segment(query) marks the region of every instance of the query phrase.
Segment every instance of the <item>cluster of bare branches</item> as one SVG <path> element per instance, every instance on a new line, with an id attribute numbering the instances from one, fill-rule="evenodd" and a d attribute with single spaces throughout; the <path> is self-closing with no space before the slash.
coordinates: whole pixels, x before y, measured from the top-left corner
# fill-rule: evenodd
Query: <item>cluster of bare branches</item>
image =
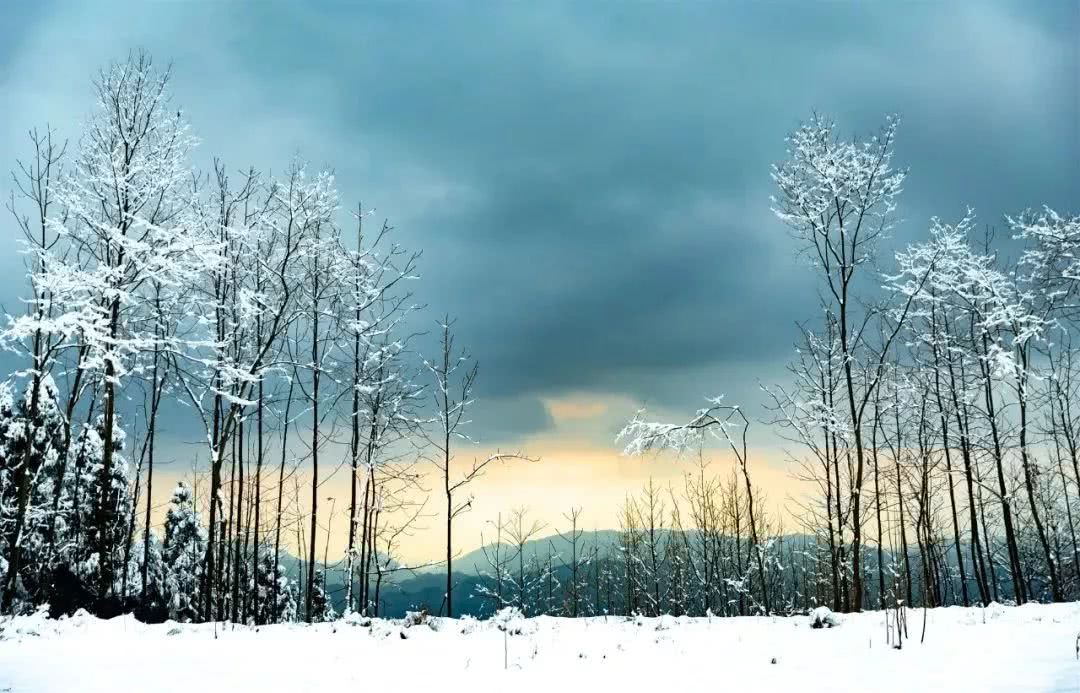
<path id="1" fill-rule="evenodd" d="M 789 159 L 773 170 L 780 193 L 774 208 L 810 257 L 822 281 L 820 325 L 803 325 L 790 385 L 766 387 L 773 422 L 793 444 L 801 478 L 816 490 L 798 506 L 804 529 L 815 537 L 831 604 L 837 609 L 860 610 L 868 600 L 879 608 L 898 602 L 936 604 L 1068 599 L 1080 589 L 1072 516 L 1080 479 L 1070 461 L 1072 368 L 1072 249 L 1080 232 L 1080 219 L 1063 217 L 1050 210 L 1005 219 L 1021 249 L 1012 261 L 995 252 L 991 231 L 977 229 L 972 211 L 952 225 L 932 218 L 927 239 L 896 253 L 893 267 L 880 267 L 874 242 L 892 223 L 893 202 L 905 174 L 890 167 L 896 123 L 892 118 L 880 134 L 865 141 L 840 141 L 833 122 L 816 117 L 792 135 Z"/>
<path id="2" fill-rule="evenodd" d="M 978 232 L 971 211 L 954 225 L 932 218 L 927 239 L 896 253 L 893 266 L 884 266 L 877 253 L 895 222 L 894 212 L 907 172 L 892 165 L 898 119 L 890 118 L 878 134 L 862 140 L 841 138 L 833 121 L 816 114 L 789 137 L 788 159 L 773 167 L 775 215 L 786 224 L 820 280 L 821 322 L 803 324 L 788 383 L 762 386 L 767 403 L 763 421 L 793 446 L 788 452 L 809 493 L 790 500 L 806 537 L 804 593 L 839 610 L 862 610 L 865 605 L 987 603 L 993 600 L 1061 600 L 1077 596 L 1080 585 L 1074 506 L 1080 494 L 1071 399 L 1077 391 L 1072 354 L 1080 219 L 1047 210 L 1005 218 L 1021 249 L 1011 261 L 996 253 L 990 231 Z M 647 422 L 640 413 L 619 433 L 629 455 L 666 449 L 683 454 L 712 434 L 714 443 L 729 449 L 744 480 L 751 546 L 761 546 L 745 436 L 749 423 L 740 409 L 714 398 L 689 421 L 679 424 Z M 751 551 L 759 585 L 769 582 L 764 559 Z M 768 590 L 761 592 L 763 610 L 770 611 Z"/>

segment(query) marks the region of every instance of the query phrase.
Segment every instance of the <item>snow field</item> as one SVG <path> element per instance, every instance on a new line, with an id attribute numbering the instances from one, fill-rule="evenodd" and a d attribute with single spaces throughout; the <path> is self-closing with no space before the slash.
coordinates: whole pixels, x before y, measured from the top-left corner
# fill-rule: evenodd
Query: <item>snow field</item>
<path id="1" fill-rule="evenodd" d="M 811 629 L 809 617 L 660 618 L 510 619 L 502 630 L 497 622 L 438 618 L 411 627 L 401 620 L 355 619 L 316 625 L 290 624 L 256 628 L 226 624 L 141 624 L 126 616 L 104 621 L 84 614 L 57 621 L 30 615 L 0 622 L 0 691 L 159 692 L 373 690 L 372 686 L 405 689 L 437 687 L 450 690 L 679 690 L 682 686 L 711 691 L 1080 691 L 1077 639 L 1080 634 L 1080 603 L 977 608 L 951 607 L 927 611 L 926 643 L 919 644 L 924 612 L 908 610 L 909 639 L 899 651 L 886 644 L 884 612 L 843 615 L 835 628 Z"/>

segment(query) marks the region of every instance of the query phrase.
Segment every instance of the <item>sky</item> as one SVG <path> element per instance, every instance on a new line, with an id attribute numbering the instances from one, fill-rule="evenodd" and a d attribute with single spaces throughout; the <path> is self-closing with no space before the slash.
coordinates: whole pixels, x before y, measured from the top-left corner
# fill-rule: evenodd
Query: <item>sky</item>
<path id="1" fill-rule="evenodd" d="M 414 292 L 431 324 L 444 312 L 457 317 L 458 338 L 481 363 L 472 433 L 486 449 L 521 449 L 542 462 L 499 469 L 477 487 L 478 504 L 461 531 L 476 542 L 483 521 L 510 507 L 526 504 L 553 526 L 571 505 L 584 505 L 596 526 L 612 526 L 616 502 L 650 476 L 676 481 L 685 468 L 679 460 L 626 460 L 612 441 L 621 424 L 643 405 L 659 418 L 684 417 L 719 392 L 763 419 L 758 383 L 782 382 L 800 321 L 813 319 L 818 295 L 813 273 L 770 210 L 770 165 L 784 158 L 784 137 L 814 110 L 829 114 L 850 134 L 871 132 L 892 112 L 902 116 L 895 163 L 910 168 L 893 245 L 919 238 L 932 215 L 955 220 L 971 205 L 984 223 L 1001 227 L 1002 215 L 1045 204 L 1075 212 L 1080 196 L 1080 9 L 1076 2 L 689 2 L 448 2 L 169 2 L 5 3 L 0 12 L 0 170 L 27 153 L 26 130 L 47 123 L 74 140 L 91 105 L 93 72 L 137 48 L 149 49 L 161 65 L 172 61 L 174 95 L 201 141 L 194 163 L 205 168 L 215 155 L 235 170 L 282 171 L 294 155 L 334 170 L 344 204 L 362 203 L 393 223 L 398 242 L 423 251 Z M 757 423 L 751 433 L 762 482 L 778 504 L 791 492 L 790 463 L 772 433 Z M 23 288 L 14 224 L 0 219 L 0 303 L 15 306 Z M 176 411 L 166 428 L 176 476 L 192 465 L 190 430 Z M 434 552 L 439 532 L 419 533 L 413 556 Z"/>

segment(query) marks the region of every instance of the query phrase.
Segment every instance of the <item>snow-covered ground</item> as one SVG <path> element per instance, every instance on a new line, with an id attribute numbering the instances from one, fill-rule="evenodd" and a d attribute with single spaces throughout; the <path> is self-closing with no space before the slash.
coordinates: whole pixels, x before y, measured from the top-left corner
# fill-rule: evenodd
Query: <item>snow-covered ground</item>
<path id="1" fill-rule="evenodd" d="M 0 622 L 0 691 L 110 691 L 196 691 L 329 691 L 376 690 L 373 686 L 391 686 L 396 690 L 587 690 L 594 691 L 688 690 L 859 691 L 1080 691 L 1077 638 L 1080 633 L 1080 604 L 938 609 L 929 611 L 924 645 L 919 643 L 924 612 L 908 611 L 909 639 L 898 652 L 886 644 L 885 615 L 879 611 L 845 616 L 836 628 L 810 629 L 808 617 L 713 619 L 658 618 L 532 619 L 510 621 L 509 637 L 494 622 L 431 619 L 431 623 L 406 627 L 401 620 L 243 628 L 207 625 L 143 625 L 126 616 L 106 621 L 83 615 L 57 621 L 31 616 Z"/>

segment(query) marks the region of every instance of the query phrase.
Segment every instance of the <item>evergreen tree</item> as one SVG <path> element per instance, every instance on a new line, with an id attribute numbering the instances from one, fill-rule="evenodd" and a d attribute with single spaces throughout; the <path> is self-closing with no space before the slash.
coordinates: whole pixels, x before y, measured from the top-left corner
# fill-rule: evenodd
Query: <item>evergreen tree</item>
<path id="1" fill-rule="evenodd" d="M 15 406 L 11 385 L 6 381 L 0 383 L 0 528 L 5 536 L 9 530 L 8 526 L 13 520 L 15 489 L 13 475 L 13 456 L 10 451 L 10 442 L 14 434 L 15 420 L 14 410 Z M 7 552 L 9 548 L 5 541 L 0 546 L 0 574 L 7 575 L 8 565 Z"/>
<path id="2" fill-rule="evenodd" d="M 165 570 L 162 544 L 154 531 L 150 529 L 148 538 L 147 567 L 147 580 L 146 593 L 137 595 L 137 616 L 144 622 L 160 622 L 169 616 L 167 600 L 165 594 Z M 128 586 L 134 585 L 137 591 L 141 585 L 143 562 L 143 551 L 133 551 L 127 567 Z"/>
<path id="3" fill-rule="evenodd" d="M 336 614 L 329 596 L 326 592 L 325 585 L 325 576 L 323 570 L 315 570 L 311 588 L 312 592 L 310 597 L 312 606 L 311 611 L 311 621 L 315 623 L 332 621 L 336 619 Z"/>
<path id="4" fill-rule="evenodd" d="M 64 418 L 57 405 L 57 389 L 51 377 L 45 376 L 40 380 L 37 411 L 34 421 L 28 423 L 32 382 L 16 405 L 10 384 L 0 384 L 0 525 L 6 538 L 15 530 L 15 517 L 19 502 L 16 478 L 19 468 L 28 461 L 28 470 L 31 475 L 23 525 L 19 533 L 21 555 L 18 579 L 19 598 L 31 606 L 49 600 L 51 588 L 51 568 L 47 542 L 47 535 L 55 492 L 59 456 L 62 452 L 64 433 Z M 5 541 L 0 547 L 0 568 L 7 570 L 10 541 Z M 29 431 L 33 440 L 26 439 Z"/>
<path id="5" fill-rule="evenodd" d="M 285 566 L 275 564 L 271 552 L 267 551 L 261 555 L 258 574 L 257 587 L 258 614 L 257 623 L 263 624 L 295 621 L 297 608 L 295 583 L 287 577 Z"/>
<path id="6" fill-rule="evenodd" d="M 61 492 L 60 515 L 65 525 L 59 533 L 63 538 L 60 559 L 81 582 L 91 585 L 98 579 L 102 563 L 97 548 L 102 545 L 101 534 L 107 534 L 106 545 L 110 547 L 113 554 L 110 558 L 114 565 L 123 565 L 125 537 L 133 507 L 131 495 L 128 463 L 122 453 L 125 449 L 126 433 L 118 426 L 114 429 L 112 462 L 109 471 L 109 486 L 107 490 L 104 514 L 100 513 L 102 493 L 101 484 L 105 447 L 103 442 L 104 420 L 99 416 L 94 426 L 85 426 L 73 442 L 71 452 L 73 459 L 67 466 Z M 121 575 L 114 575 L 113 593 L 118 595 Z"/>
<path id="7" fill-rule="evenodd" d="M 200 525 L 199 516 L 194 507 L 192 490 L 183 482 L 179 482 L 172 495 L 171 506 L 167 513 L 165 524 L 165 535 L 162 550 L 162 559 L 164 578 L 164 595 L 170 618 L 179 621 L 192 621 L 198 617 L 197 602 L 206 546 L 206 530 Z"/>

